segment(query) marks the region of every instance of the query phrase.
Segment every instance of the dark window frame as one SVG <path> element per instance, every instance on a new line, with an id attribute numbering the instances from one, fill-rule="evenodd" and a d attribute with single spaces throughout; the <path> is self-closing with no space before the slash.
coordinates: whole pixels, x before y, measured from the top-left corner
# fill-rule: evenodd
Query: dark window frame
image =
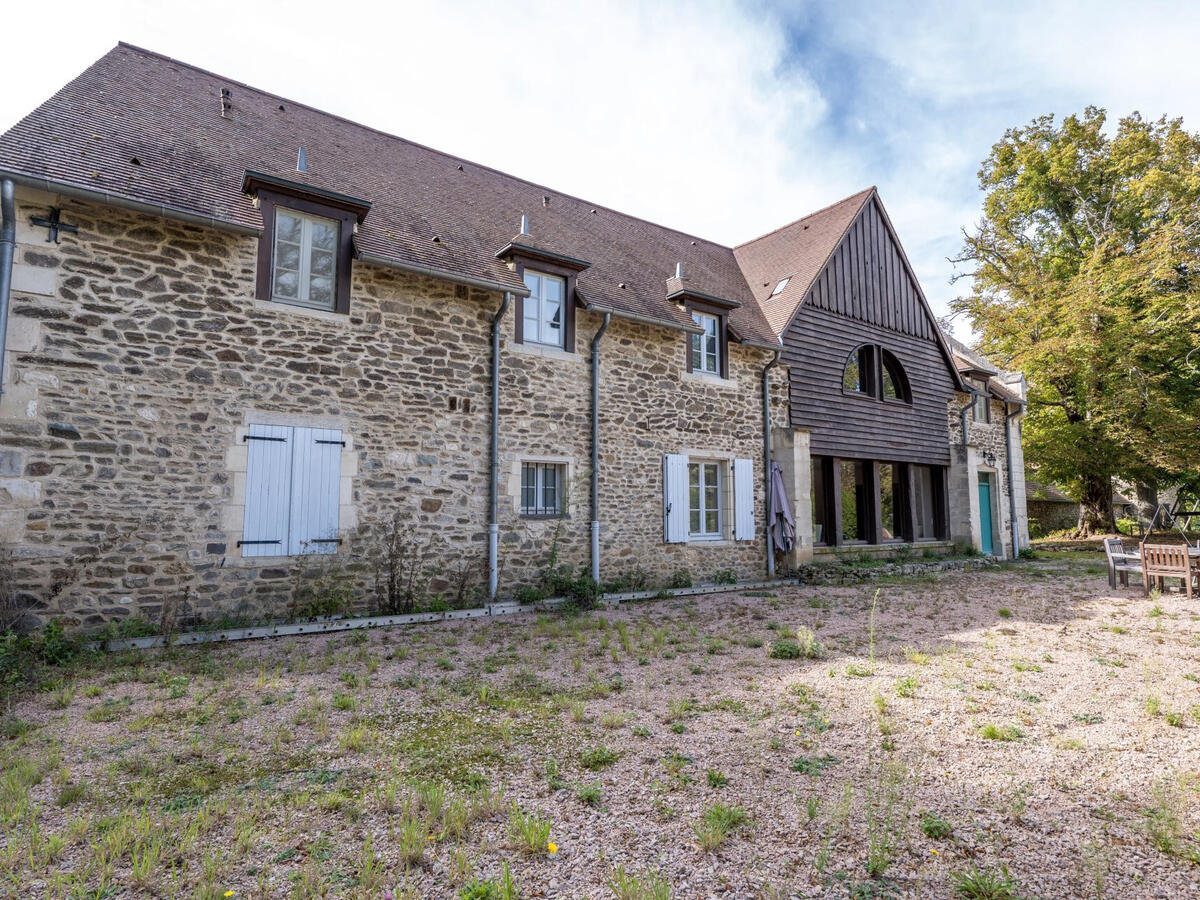
<path id="1" fill-rule="evenodd" d="M 896 354 L 884 347 L 878 345 L 877 352 L 879 359 L 879 397 L 886 403 L 894 403 L 912 406 L 912 396 L 911 387 L 906 370 Z M 886 373 L 890 377 L 898 392 L 898 396 L 893 399 L 884 395 L 883 377 Z"/>
<path id="2" fill-rule="evenodd" d="M 842 371 L 842 396 L 863 398 L 868 400 L 911 407 L 913 402 L 910 382 L 905 368 L 896 354 L 882 345 L 873 343 L 864 343 L 855 346 L 846 357 Z M 846 374 L 852 361 L 857 361 L 859 372 L 859 383 L 865 385 L 859 389 L 848 388 L 846 384 Z M 900 396 L 892 398 L 884 396 L 884 373 L 890 376 Z"/>
<path id="3" fill-rule="evenodd" d="M 811 464 L 813 469 L 819 468 L 821 475 L 822 495 L 818 496 L 815 490 L 816 482 L 810 485 L 810 495 L 814 508 L 814 513 L 819 509 L 822 520 L 823 532 L 821 540 L 813 539 L 814 546 L 836 546 L 836 539 L 831 539 L 835 531 L 841 529 L 837 519 L 837 505 L 834 501 L 833 491 L 834 477 L 834 458 L 829 456 L 811 456 Z"/>
<path id="4" fill-rule="evenodd" d="M 714 317 L 718 323 L 718 373 L 711 373 L 695 369 L 692 351 L 693 332 L 685 332 L 686 372 L 725 379 L 729 378 L 728 349 L 729 340 L 728 329 L 728 308 L 699 300 L 685 299 L 684 307 L 689 317 L 695 312 Z"/>
<path id="5" fill-rule="evenodd" d="M 811 456 L 812 464 L 821 466 L 825 492 L 823 514 L 825 518 L 824 541 L 813 540 L 814 546 L 839 547 L 934 543 L 947 540 L 949 515 L 946 486 L 946 467 L 891 460 L 875 460 L 857 457 Z M 842 463 L 862 464 L 865 495 L 863 506 L 864 517 L 859 530 L 866 538 L 849 539 L 843 533 Z M 934 536 L 917 539 L 914 497 L 916 492 L 915 473 L 919 465 L 930 470 L 932 524 Z M 894 468 L 893 483 L 900 492 L 893 498 L 898 536 L 884 540 L 883 532 L 881 467 L 889 465 Z M 821 502 L 813 490 L 812 503 Z"/>
<path id="6" fill-rule="evenodd" d="M 512 258 L 516 268 L 516 276 L 523 282 L 526 269 L 542 274 L 563 278 L 565 283 L 564 287 L 562 332 L 563 342 L 561 349 L 568 353 L 575 353 L 576 305 L 576 287 L 577 269 L 514 252 Z M 516 296 L 514 305 L 515 309 L 514 342 L 520 344 L 525 344 L 524 333 L 524 296 Z M 530 341 L 528 346 L 553 347 L 553 345 Z"/>
<path id="7" fill-rule="evenodd" d="M 274 238 L 277 208 L 288 210 L 333 220 L 338 223 L 338 235 L 334 308 L 324 311 L 345 315 L 349 313 L 354 228 L 359 216 L 354 212 L 310 199 L 261 187 L 256 191 L 263 220 L 263 228 L 258 247 L 255 298 L 295 308 L 321 311 L 320 308 L 276 299 L 273 295 Z"/>

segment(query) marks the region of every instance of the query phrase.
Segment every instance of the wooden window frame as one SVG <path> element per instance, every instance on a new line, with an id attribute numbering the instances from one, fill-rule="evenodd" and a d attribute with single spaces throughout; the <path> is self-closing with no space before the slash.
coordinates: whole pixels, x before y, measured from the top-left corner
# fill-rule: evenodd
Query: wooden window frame
<path id="1" fill-rule="evenodd" d="M 849 397 L 855 397 L 897 405 L 912 406 L 912 392 L 906 369 L 895 354 L 882 345 L 873 343 L 863 343 L 855 346 L 846 357 L 842 372 L 842 395 Z M 857 357 L 861 384 L 866 377 L 866 388 L 858 391 L 846 387 L 846 374 L 850 362 Z M 889 374 L 901 395 L 895 398 L 889 398 L 884 395 L 883 380 L 885 372 Z M 868 358 L 866 367 L 862 364 L 864 351 Z M 888 359 L 894 366 L 888 366 Z"/>
<path id="2" fill-rule="evenodd" d="M 912 406 L 912 397 L 911 384 L 908 378 L 906 370 L 897 356 L 887 348 L 877 344 L 876 353 L 879 359 L 879 392 L 879 398 L 884 402 Z M 883 378 L 885 374 L 889 375 L 896 386 L 899 395 L 893 399 L 884 395 Z M 888 365 L 889 359 L 893 365 Z"/>
<path id="3" fill-rule="evenodd" d="M 335 302 L 331 312 L 344 315 L 350 312 L 351 263 L 353 255 L 353 234 L 358 217 L 357 213 L 334 206 L 260 187 L 257 194 L 263 219 L 263 230 L 259 240 L 255 295 L 257 299 L 282 305 L 311 310 L 323 308 L 274 298 L 273 291 L 276 209 L 294 210 L 298 213 L 333 220 L 338 223 L 338 236 L 336 256 Z"/>
<path id="4" fill-rule="evenodd" d="M 718 305 L 697 300 L 686 299 L 684 304 L 685 310 L 689 316 L 696 313 L 712 317 L 717 320 L 718 347 L 718 372 L 695 369 L 692 354 L 692 343 L 694 332 L 686 332 L 685 354 L 688 372 L 709 377 L 718 377 L 728 380 L 728 342 L 728 309 Z"/>
<path id="5" fill-rule="evenodd" d="M 820 503 L 823 520 L 824 532 L 821 540 L 813 540 L 814 546 L 836 546 L 836 540 L 829 539 L 835 532 L 840 534 L 840 527 L 837 519 L 838 513 L 838 505 L 834 501 L 834 494 L 833 487 L 835 482 L 834 469 L 834 458 L 827 456 L 812 456 L 813 466 L 821 469 L 823 488 L 823 496 L 819 497 L 813 492 L 811 498 L 814 508 Z"/>
<path id="6" fill-rule="evenodd" d="M 564 279 L 564 293 L 562 305 L 563 320 L 562 325 L 562 344 L 559 349 L 554 345 L 531 341 L 526 342 L 524 334 L 524 296 L 515 296 L 514 311 L 515 318 L 514 331 L 514 339 L 515 343 L 561 350 L 568 353 L 575 353 L 576 309 L 576 281 L 578 269 L 514 253 L 512 257 L 516 267 L 516 274 L 523 284 L 526 270 L 540 274 L 558 277 Z"/>

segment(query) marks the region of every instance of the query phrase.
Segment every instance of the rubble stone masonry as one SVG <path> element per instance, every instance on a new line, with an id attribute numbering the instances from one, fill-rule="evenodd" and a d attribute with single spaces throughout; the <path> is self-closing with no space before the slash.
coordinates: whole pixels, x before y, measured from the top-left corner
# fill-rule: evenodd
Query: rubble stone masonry
<path id="1" fill-rule="evenodd" d="M 336 556 L 304 557 L 302 580 L 344 570 L 360 605 L 367 605 L 374 575 L 362 564 L 383 523 L 399 513 L 437 572 L 432 587 L 452 594 L 460 581 L 478 596 L 484 581 L 487 536 L 490 322 L 502 300 L 497 294 L 355 262 L 349 316 L 254 300 L 257 239 L 22 189 L 18 191 L 18 243 L 0 415 L 0 546 L 10 552 L 16 587 L 36 616 L 89 625 L 141 613 L 153 619 L 165 597 L 187 598 L 186 615 L 284 616 L 298 575 L 296 558 L 242 558 L 238 549 L 245 501 L 246 427 L 258 423 L 342 428 L 340 533 L 344 540 Z M 761 372 L 771 353 L 731 343 L 728 381 L 687 374 L 683 332 L 614 318 L 601 344 L 601 522 L 602 580 L 643 569 L 654 584 L 684 567 L 700 582 L 727 568 L 743 579 L 763 575 Z M 590 343 L 601 317 L 579 310 L 575 354 L 515 345 L 511 310 L 503 325 L 500 468 L 501 596 L 537 580 L 556 538 L 560 562 L 577 569 L 587 563 L 589 534 Z M 665 544 L 662 521 L 662 455 L 677 453 L 754 460 L 756 541 Z M 570 481 L 568 516 L 560 520 L 523 520 L 518 509 L 521 460 L 561 461 Z M 28 220 L 53 204 L 80 230 L 54 245 Z M 773 372 L 773 424 L 786 427 L 786 369 Z"/>

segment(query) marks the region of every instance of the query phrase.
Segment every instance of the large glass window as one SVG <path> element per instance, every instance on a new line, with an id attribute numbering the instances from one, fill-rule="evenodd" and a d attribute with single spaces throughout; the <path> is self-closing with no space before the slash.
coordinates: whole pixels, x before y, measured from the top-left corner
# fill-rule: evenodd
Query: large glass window
<path id="1" fill-rule="evenodd" d="M 692 317 L 696 324 L 704 329 L 703 334 L 691 334 L 691 365 L 693 371 L 719 375 L 721 371 L 720 348 L 720 320 L 718 316 L 693 311 Z"/>
<path id="2" fill-rule="evenodd" d="M 913 466 L 913 504 L 915 535 L 915 540 L 932 540 L 941 537 L 937 532 L 937 481 L 939 474 L 930 466 Z"/>
<path id="3" fill-rule="evenodd" d="M 524 315 L 522 340 L 526 343 L 536 343 L 557 347 L 563 347 L 563 306 L 565 290 L 565 280 L 559 277 L 526 270 L 523 278 L 531 295 L 523 300 Z"/>
<path id="4" fill-rule="evenodd" d="M 334 220 L 304 214 L 288 209 L 276 207 L 272 277 L 272 300 L 321 309 L 335 309 L 339 223 Z"/>
<path id="5" fill-rule="evenodd" d="M 811 463 L 812 507 L 813 539 L 815 544 L 826 544 L 832 541 L 830 518 L 829 486 L 827 474 L 827 458 L 813 457 Z"/>
<path id="6" fill-rule="evenodd" d="M 871 394 L 875 394 L 874 360 L 873 347 L 869 345 L 864 345 L 857 348 L 848 358 L 843 375 L 843 387 L 845 391 Z"/>
<path id="7" fill-rule="evenodd" d="M 842 459 L 839 463 L 840 468 L 841 520 L 841 537 L 844 542 L 864 542 L 870 539 L 869 483 L 866 472 L 866 462 Z"/>
<path id="8" fill-rule="evenodd" d="M 981 388 L 981 392 L 975 395 L 973 407 L 973 418 L 975 422 L 983 424 L 990 424 L 990 404 L 989 399 L 985 392 Z"/>
<path id="9" fill-rule="evenodd" d="M 722 463 L 698 461 L 688 463 L 689 491 L 689 528 L 690 536 L 696 538 L 716 538 L 722 536 L 723 518 Z"/>
<path id="10" fill-rule="evenodd" d="M 538 463 L 526 462 L 522 464 L 521 498 L 520 511 L 522 516 L 537 517 L 551 517 L 563 515 L 564 491 L 563 487 L 565 466 L 557 463 Z"/>
<path id="11" fill-rule="evenodd" d="M 881 522 L 881 536 L 884 541 L 901 540 L 905 529 L 904 520 L 905 491 L 902 482 L 905 469 L 903 465 L 887 463 L 880 463 L 879 468 L 880 508 Z"/>

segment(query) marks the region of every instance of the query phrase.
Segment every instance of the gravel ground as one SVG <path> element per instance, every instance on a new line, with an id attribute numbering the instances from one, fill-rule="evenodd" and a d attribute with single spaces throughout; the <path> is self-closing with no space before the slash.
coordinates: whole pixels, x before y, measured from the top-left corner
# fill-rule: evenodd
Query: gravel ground
<path id="1" fill-rule="evenodd" d="M 0 791 L 5 838 L 0 870 L 8 896 L 269 897 L 455 897 L 473 879 L 498 878 L 506 861 L 521 897 L 608 898 L 613 870 L 662 876 L 676 897 L 953 897 L 955 873 L 1008 870 L 1014 891 L 971 897 L 1199 897 L 1200 607 L 1174 594 L 1144 600 L 1139 589 L 1110 591 L 1094 565 L 1072 562 L 843 588 L 791 588 L 639 603 L 583 616 L 529 616 L 111 657 L 15 703 L 10 719 L 31 727 L 0 747 L 5 772 L 29 771 L 26 807 L 8 775 Z M 695 826 L 717 803 L 743 810 L 747 818 L 711 850 L 701 849 Z M 511 806 L 549 819 L 553 854 L 540 845 L 523 851 L 509 830 Z M 421 783 L 446 783 L 448 796 L 472 804 L 458 824 L 417 801 Z M 769 651 L 803 626 L 815 635 L 811 658 L 773 659 Z M 424 833 L 419 862 L 401 862 L 405 826 Z"/>

